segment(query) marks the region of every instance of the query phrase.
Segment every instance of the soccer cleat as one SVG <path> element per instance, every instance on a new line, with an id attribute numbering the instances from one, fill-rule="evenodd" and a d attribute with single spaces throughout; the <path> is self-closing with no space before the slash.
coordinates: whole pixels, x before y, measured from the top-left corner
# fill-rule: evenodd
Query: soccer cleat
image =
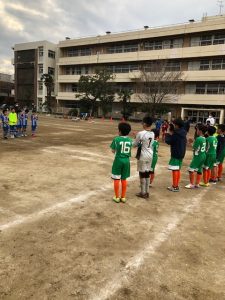
<path id="1" fill-rule="evenodd" d="M 175 187 L 171 186 L 172 187 L 167 187 L 167 190 L 174 192 L 179 192 L 179 187 Z"/>
<path id="2" fill-rule="evenodd" d="M 148 193 L 144 194 L 143 195 L 140 191 L 140 193 L 137 193 L 136 196 L 140 198 L 147 199 L 145 198 L 149 198 L 149 197 Z"/>
<path id="3" fill-rule="evenodd" d="M 125 203 L 126 202 L 126 198 L 120 198 L 121 202 Z"/>
<path id="4" fill-rule="evenodd" d="M 218 177 L 217 180 L 217 182 L 221 182 L 222 180 L 222 178 Z"/>
<path id="5" fill-rule="evenodd" d="M 195 185 L 189 184 L 185 186 L 185 188 L 190 189 L 195 189 Z"/>
<path id="6" fill-rule="evenodd" d="M 113 200 L 114 202 L 119 203 L 120 202 L 120 198 L 118 198 L 115 196 L 114 195 Z"/>
<path id="7" fill-rule="evenodd" d="M 211 185 L 208 183 L 200 182 L 200 184 L 199 185 L 203 187 L 209 187 Z"/>
<path id="8" fill-rule="evenodd" d="M 217 180 L 214 180 L 210 183 L 214 184 L 217 184 Z"/>
<path id="9" fill-rule="evenodd" d="M 195 188 L 200 188 L 200 186 L 201 185 L 197 184 L 196 183 Z"/>

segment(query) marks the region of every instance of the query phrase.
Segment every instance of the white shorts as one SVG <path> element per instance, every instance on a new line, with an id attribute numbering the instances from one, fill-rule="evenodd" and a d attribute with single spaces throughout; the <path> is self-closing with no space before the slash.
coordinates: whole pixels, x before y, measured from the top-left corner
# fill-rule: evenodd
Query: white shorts
<path id="1" fill-rule="evenodd" d="M 152 160 L 145 161 L 139 160 L 137 162 L 137 171 L 140 172 L 147 172 L 151 171 Z"/>

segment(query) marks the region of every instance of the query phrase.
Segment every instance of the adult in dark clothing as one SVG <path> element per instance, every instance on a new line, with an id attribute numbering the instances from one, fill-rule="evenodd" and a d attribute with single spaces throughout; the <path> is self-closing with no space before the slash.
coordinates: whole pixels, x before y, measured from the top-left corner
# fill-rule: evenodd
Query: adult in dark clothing
<path id="1" fill-rule="evenodd" d="M 169 163 L 168 169 L 172 171 L 172 186 L 167 188 L 169 191 L 178 192 L 179 190 L 180 175 L 181 175 L 180 171 L 182 164 L 182 162 L 186 152 L 186 146 L 187 142 L 186 137 L 187 132 L 184 128 L 184 122 L 180 119 L 175 119 L 173 123 L 173 126 L 170 125 L 169 133 L 166 133 L 165 140 L 165 141 L 170 147 L 171 153 L 171 157 Z"/>
<path id="2" fill-rule="evenodd" d="M 184 128 L 186 131 L 188 133 L 190 129 L 190 125 L 191 121 L 186 117 L 185 116 L 184 123 Z"/>

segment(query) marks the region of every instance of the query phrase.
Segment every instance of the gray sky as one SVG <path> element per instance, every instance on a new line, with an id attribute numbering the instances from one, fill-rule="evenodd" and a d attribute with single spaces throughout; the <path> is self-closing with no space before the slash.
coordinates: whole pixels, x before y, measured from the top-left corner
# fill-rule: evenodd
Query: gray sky
<path id="1" fill-rule="evenodd" d="M 74 38 L 84 36 L 103 34 L 108 30 L 112 32 L 118 32 L 143 28 L 144 25 L 153 26 L 157 26 L 170 24 L 183 23 L 191 19 L 200 20 L 205 12 L 208 15 L 216 15 L 220 12 L 217 0 L 132 0 L 37 0 L 0 0 L 0 72 L 9 73 L 13 73 L 13 68 L 11 65 L 11 59 L 13 55 L 11 48 L 14 44 L 42 40 L 48 40 L 56 43 L 67 36 Z M 224 12 L 224 7 L 221 11 Z"/>

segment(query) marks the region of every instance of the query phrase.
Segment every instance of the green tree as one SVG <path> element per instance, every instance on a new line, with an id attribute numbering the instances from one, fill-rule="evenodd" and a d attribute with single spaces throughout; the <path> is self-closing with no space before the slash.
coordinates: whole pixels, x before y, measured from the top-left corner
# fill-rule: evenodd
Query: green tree
<path id="1" fill-rule="evenodd" d="M 124 119 L 127 120 L 132 113 L 132 109 L 130 103 L 131 97 L 133 93 L 133 91 L 128 89 L 123 89 L 118 93 L 120 100 L 121 98 L 122 106 L 122 112 L 121 112 Z"/>
<path id="2" fill-rule="evenodd" d="M 97 101 L 99 101 L 104 114 L 114 100 L 113 83 L 111 82 L 115 77 L 108 70 L 104 69 L 97 69 L 95 75 L 81 75 L 78 84 L 78 89 L 79 93 L 75 96 L 80 99 L 80 100 L 90 104 L 90 110 L 89 112 L 91 116 L 94 115 L 97 109 Z"/>
<path id="3" fill-rule="evenodd" d="M 52 109 L 54 108 L 56 103 L 55 104 L 55 99 L 56 98 L 52 97 L 52 92 L 54 88 L 54 79 L 51 74 L 44 73 L 41 77 L 41 81 L 43 82 L 46 87 L 47 91 L 46 101 L 43 104 L 43 106 L 45 106 L 48 112 L 52 113 Z"/>

